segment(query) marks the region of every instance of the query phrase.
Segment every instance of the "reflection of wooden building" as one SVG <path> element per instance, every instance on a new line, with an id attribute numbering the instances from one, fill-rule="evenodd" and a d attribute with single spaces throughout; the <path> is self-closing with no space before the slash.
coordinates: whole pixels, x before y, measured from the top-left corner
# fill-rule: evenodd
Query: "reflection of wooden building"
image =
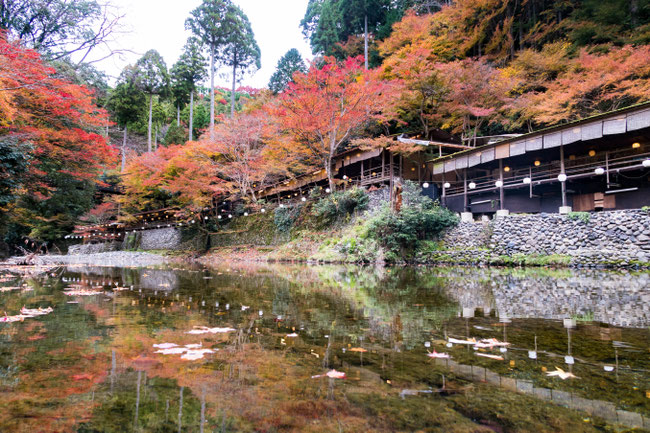
<path id="1" fill-rule="evenodd" d="M 441 189 L 443 202 L 454 211 L 487 214 L 500 210 L 515 212 L 557 212 L 559 207 L 563 211 L 586 211 L 604 209 L 638 208 L 650 204 L 650 103 L 645 103 L 586 119 L 511 138 L 430 160 L 426 165 L 431 166 L 432 177 L 428 179 Z"/>

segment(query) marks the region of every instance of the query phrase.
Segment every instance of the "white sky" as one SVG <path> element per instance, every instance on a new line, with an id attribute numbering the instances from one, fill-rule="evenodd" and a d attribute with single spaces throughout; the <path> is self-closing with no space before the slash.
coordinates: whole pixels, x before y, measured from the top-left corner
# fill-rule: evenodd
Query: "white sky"
<path id="1" fill-rule="evenodd" d="M 120 9 L 124 16 L 122 23 L 127 33 L 119 35 L 115 45 L 136 52 L 113 57 L 96 63 L 95 66 L 106 72 L 112 84 L 125 65 L 135 63 L 140 56 L 150 49 L 156 49 L 163 57 L 169 69 L 174 64 L 182 52 L 182 48 L 191 32 L 185 30 L 184 23 L 190 12 L 200 4 L 201 0 L 110 0 L 111 3 Z M 308 0 L 233 0 L 242 9 L 249 19 L 262 54 L 262 68 L 254 74 L 247 74 L 238 85 L 260 88 L 266 86 L 277 65 L 278 60 L 291 48 L 297 48 L 306 61 L 312 58 L 310 47 L 303 37 L 299 24 L 305 13 Z M 217 80 L 218 85 L 230 87 L 231 75 L 225 69 L 218 71 Z"/>

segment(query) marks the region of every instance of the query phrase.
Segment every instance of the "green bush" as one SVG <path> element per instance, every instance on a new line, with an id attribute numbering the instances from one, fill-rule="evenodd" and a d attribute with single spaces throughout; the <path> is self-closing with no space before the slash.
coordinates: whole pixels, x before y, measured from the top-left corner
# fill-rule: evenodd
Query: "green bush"
<path id="1" fill-rule="evenodd" d="M 369 201 L 369 197 L 363 188 L 354 187 L 347 190 L 333 193 L 319 200 L 314 204 L 312 209 L 313 215 L 326 224 L 330 224 L 342 220 L 357 211 L 361 211 L 366 209 Z"/>
<path id="2" fill-rule="evenodd" d="M 276 228 L 279 232 L 286 233 L 290 231 L 294 224 L 300 214 L 301 206 L 297 206 L 283 207 L 279 207 L 275 209 L 274 214 L 274 221 Z"/>
<path id="3" fill-rule="evenodd" d="M 387 204 L 369 223 L 369 233 L 386 249 L 386 261 L 395 261 L 408 258 L 412 255 L 420 241 L 430 240 L 434 239 L 447 228 L 457 225 L 459 221 L 456 215 L 428 197 L 421 195 L 419 186 L 411 182 L 406 182 L 402 195 L 402 209 L 398 212 L 393 212 Z"/>
<path id="4" fill-rule="evenodd" d="M 573 221 L 579 220 L 585 224 L 588 224 L 590 221 L 590 214 L 587 212 L 568 212 L 567 217 L 571 220 L 575 220 Z"/>

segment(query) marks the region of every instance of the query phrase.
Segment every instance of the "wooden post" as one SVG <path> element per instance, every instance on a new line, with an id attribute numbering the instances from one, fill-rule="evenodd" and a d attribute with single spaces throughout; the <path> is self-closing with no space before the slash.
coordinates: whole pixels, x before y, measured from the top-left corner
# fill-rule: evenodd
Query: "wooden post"
<path id="1" fill-rule="evenodd" d="M 467 174 L 467 169 L 464 169 L 464 205 L 463 209 L 465 213 L 466 212 L 468 211 L 468 193 Z"/>
<path id="2" fill-rule="evenodd" d="M 532 198 L 533 198 L 533 194 L 532 175 L 532 167 L 529 167 L 529 177 L 531 181 L 529 185 L 529 197 Z"/>
<path id="3" fill-rule="evenodd" d="M 382 184 L 384 180 L 386 175 L 385 174 L 385 151 L 386 150 L 382 151 Z"/>
<path id="4" fill-rule="evenodd" d="M 390 175 L 389 184 L 390 192 L 389 199 L 392 204 L 393 196 L 393 182 L 394 184 L 393 177 L 393 156 L 392 152 L 389 152 L 389 165 Z"/>
<path id="5" fill-rule="evenodd" d="M 503 170 L 503 161 L 501 158 L 499 161 L 499 179 L 501 183 L 501 187 L 499 188 L 500 202 L 500 209 L 504 211 L 504 199 Z"/>
<path id="6" fill-rule="evenodd" d="M 606 188 L 609 189 L 610 187 L 610 183 L 609 164 L 608 151 L 606 151 L 605 154 L 605 162 L 606 182 Z"/>
<path id="7" fill-rule="evenodd" d="M 560 174 L 564 174 L 564 146 L 560 145 Z M 562 189 L 562 207 L 566 207 L 566 182 L 559 182 L 563 185 L 561 185 Z"/>
<path id="8" fill-rule="evenodd" d="M 446 189 L 445 182 L 446 184 L 445 175 L 443 171 L 442 180 L 442 194 L 441 199 L 442 205 L 446 207 Z"/>

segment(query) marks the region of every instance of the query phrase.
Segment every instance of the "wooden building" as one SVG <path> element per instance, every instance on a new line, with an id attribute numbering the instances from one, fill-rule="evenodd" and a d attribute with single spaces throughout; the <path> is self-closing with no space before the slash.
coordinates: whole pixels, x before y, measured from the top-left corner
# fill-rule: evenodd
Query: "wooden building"
<path id="1" fill-rule="evenodd" d="M 452 210 L 463 213 L 463 218 L 469 219 L 478 214 L 506 214 L 510 212 L 523 213 L 585 211 L 608 209 L 639 208 L 650 205 L 650 103 L 644 103 L 585 119 L 484 145 L 427 161 L 432 176 L 429 180 L 440 190 L 442 203 Z"/>

